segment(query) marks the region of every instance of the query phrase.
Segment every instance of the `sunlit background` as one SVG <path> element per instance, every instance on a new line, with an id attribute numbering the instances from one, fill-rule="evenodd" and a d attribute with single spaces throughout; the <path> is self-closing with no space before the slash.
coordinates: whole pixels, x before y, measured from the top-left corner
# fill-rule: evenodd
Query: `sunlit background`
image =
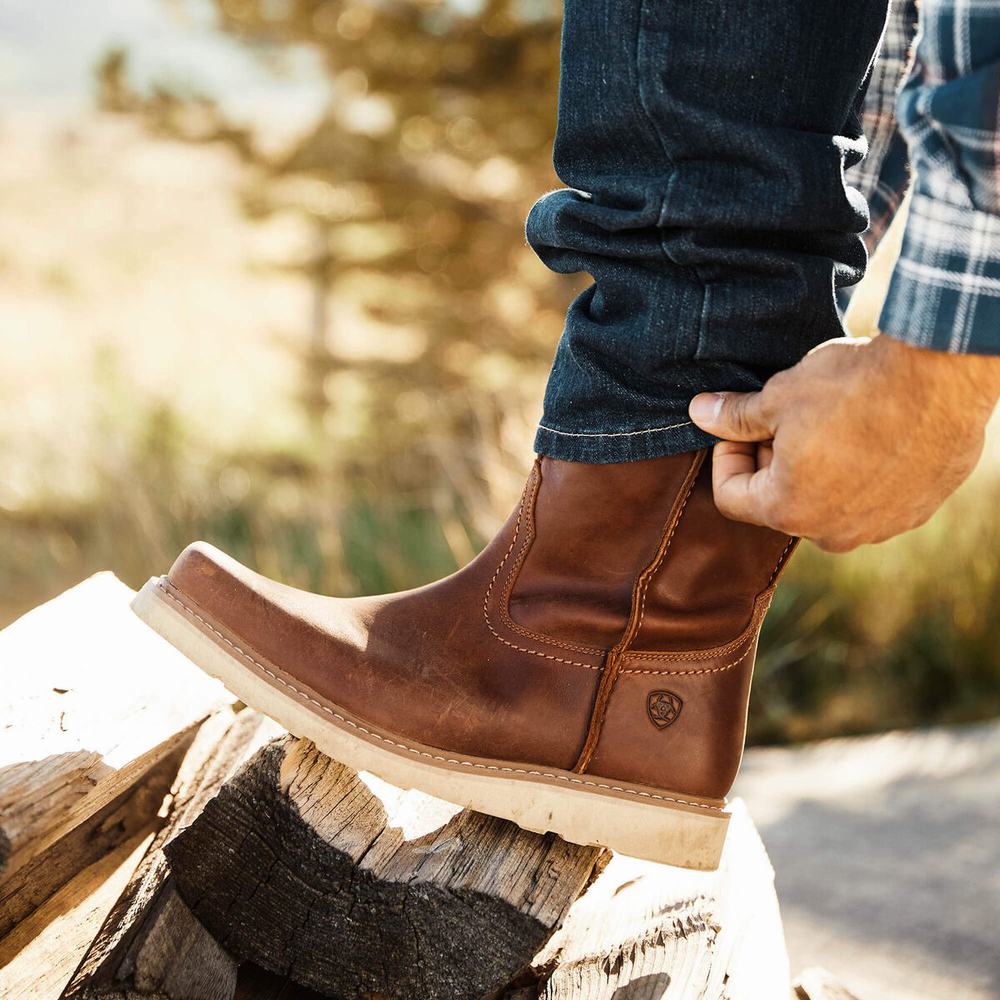
<path id="1" fill-rule="evenodd" d="M 0 11 L 0 625 L 99 569 L 110 568 L 133 587 L 166 568 L 185 542 L 204 537 L 265 573 L 303 587 L 338 594 L 378 592 L 428 581 L 462 564 L 489 538 L 516 498 L 531 458 L 532 431 L 565 307 L 582 283 L 547 272 L 523 241 L 523 218 L 536 197 L 559 183 L 549 164 L 558 77 L 559 6 L 546 0 L 387 0 L 383 3 L 312 0 L 107 0 L 103 3 L 14 0 Z M 796 558 L 767 624 L 751 720 L 751 740 L 770 743 L 928 723 L 984 719 L 1000 714 L 1000 524 L 996 448 L 975 476 L 926 528 L 883 546 L 833 558 L 806 546 Z M 851 318 L 857 333 L 871 325 L 891 254 L 877 264 Z"/>

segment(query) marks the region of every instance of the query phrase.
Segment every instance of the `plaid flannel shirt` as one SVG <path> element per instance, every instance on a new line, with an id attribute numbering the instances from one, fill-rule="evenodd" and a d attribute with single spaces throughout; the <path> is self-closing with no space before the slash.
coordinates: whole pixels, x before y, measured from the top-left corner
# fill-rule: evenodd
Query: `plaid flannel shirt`
<path id="1" fill-rule="evenodd" d="M 865 238 L 872 250 L 884 233 L 903 197 L 912 171 L 913 191 L 902 246 L 880 317 L 880 329 L 912 345 L 956 352 L 1000 354 L 1000 0 L 921 0 L 918 21 L 915 0 L 894 0 L 881 51 L 867 91 L 863 115 L 870 148 L 868 158 L 848 173 L 848 181 L 862 191 L 870 205 L 871 225 Z M 916 31 L 916 43 L 912 63 L 907 57 Z"/>

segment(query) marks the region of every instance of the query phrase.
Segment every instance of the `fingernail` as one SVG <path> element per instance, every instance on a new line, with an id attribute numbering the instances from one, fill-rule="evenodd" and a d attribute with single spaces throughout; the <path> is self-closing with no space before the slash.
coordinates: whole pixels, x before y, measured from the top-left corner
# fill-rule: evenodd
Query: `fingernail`
<path id="1" fill-rule="evenodd" d="M 696 424 L 704 424 L 713 425 L 718 422 L 724 403 L 724 394 L 718 393 L 701 393 L 693 398 L 689 406 L 689 415 Z"/>

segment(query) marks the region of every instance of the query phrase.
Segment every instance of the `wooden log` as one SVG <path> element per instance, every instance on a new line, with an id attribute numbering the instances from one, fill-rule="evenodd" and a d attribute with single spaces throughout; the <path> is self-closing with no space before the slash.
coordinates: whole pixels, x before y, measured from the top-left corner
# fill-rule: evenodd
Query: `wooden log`
<path id="1" fill-rule="evenodd" d="M 616 855 L 590 889 L 575 903 L 566 920 L 533 963 L 533 971 L 503 1000 L 661 1000 L 777 1000 L 790 994 L 788 961 L 774 886 L 774 874 L 759 837 L 741 801 L 732 802 L 732 817 L 720 869 L 713 873 L 690 872 Z"/>
<path id="2" fill-rule="evenodd" d="M 139 783 L 159 764 L 189 744 L 200 722 L 219 706 L 233 702 L 227 693 L 134 616 L 128 605 L 135 593 L 108 573 L 101 573 L 24 616 L 0 634 L 0 842 L 0 885 Z M 68 878 L 94 859 L 86 838 L 67 841 L 60 855 L 61 870 Z"/>
<path id="3" fill-rule="evenodd" d="M 248 710 L 235 715 L 230 710 L 212 717 L 200 729 L 181 766 L 166 823 L 84 955 L 64 994 L 67 1000 L 130 1000 L 142 996 L 187 1000 L 233 1000 L 237 984 L 237 963 L 217 944 L 178 897 L 163 852 L 164 845 L 187 826 L 235 769 L 252 753 L 280 731 L 274 723 Z"/>
<path id="4" fill-rule="evenodd" d="M 226 951 L 320 992 L 346 1000 L 381 997 L 393 1000 L 458 1000 L 494 994 L 525 968 L 605 861 L 606 851 L 571 845 L 554 836 L 528 833 L 508 822 L 461 809 L 417 792 L 405 792 L 328 760 L 309 742 L 287 737 L 263 748 L 220 792 L 189 827 L 167 844 L 166 851 L 180 895 Z"/>
<path id="5" fill-rule="evenodd" d="M 89 867 L 127 842 L 156 832 L 163 821 L 158 814 L 175 778 L 183 753 L 176 752 L 152 768 L 138 785 L 123 792 L 119 797 L 16 870 L 9 879 L 0 884 L 0 938 L 7 934 L 75 876 L 82 867 Z"/>
<path id="6" fill-rule="evenodd" d="M 269 972 L 251 963 L 242 963 L 238 971 L 236 990 L 233 1000 L 323 1000 L 322 994 L 294 983 L 285 977 Z"/>
<path id="7" fill-rule="evenodd" d="M 150 832 L 125 842 L 71 879 L 0 941 L 0 996 L 5 1000 L 58 1000 L 83 955 L 148 848 L 153 836 Z"/>

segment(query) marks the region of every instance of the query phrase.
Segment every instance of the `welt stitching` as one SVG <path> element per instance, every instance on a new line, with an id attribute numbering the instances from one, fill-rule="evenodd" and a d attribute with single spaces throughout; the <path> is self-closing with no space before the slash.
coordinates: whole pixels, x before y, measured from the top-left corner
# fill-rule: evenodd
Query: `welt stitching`
<path id="1" fill-rule="evenodd" d="M 383 736 L 338 713 L 285 680 L 238 646 L 186 603 L 173 594 L 159 580 L 155 586 L 168 598 L 201 623 L 242 657 L 257 667 L 274 680 L 332 717 L 376 740 L 385 743 L 412 754 L 450 764 L 491 771 L 549 778 L 573 784 L 583 785 L 651 799 L 689 806 L 724 814 L 724 810 L 716 806 L 629 788 L 533 769 L 487 764 L 433 754 Z"/>

